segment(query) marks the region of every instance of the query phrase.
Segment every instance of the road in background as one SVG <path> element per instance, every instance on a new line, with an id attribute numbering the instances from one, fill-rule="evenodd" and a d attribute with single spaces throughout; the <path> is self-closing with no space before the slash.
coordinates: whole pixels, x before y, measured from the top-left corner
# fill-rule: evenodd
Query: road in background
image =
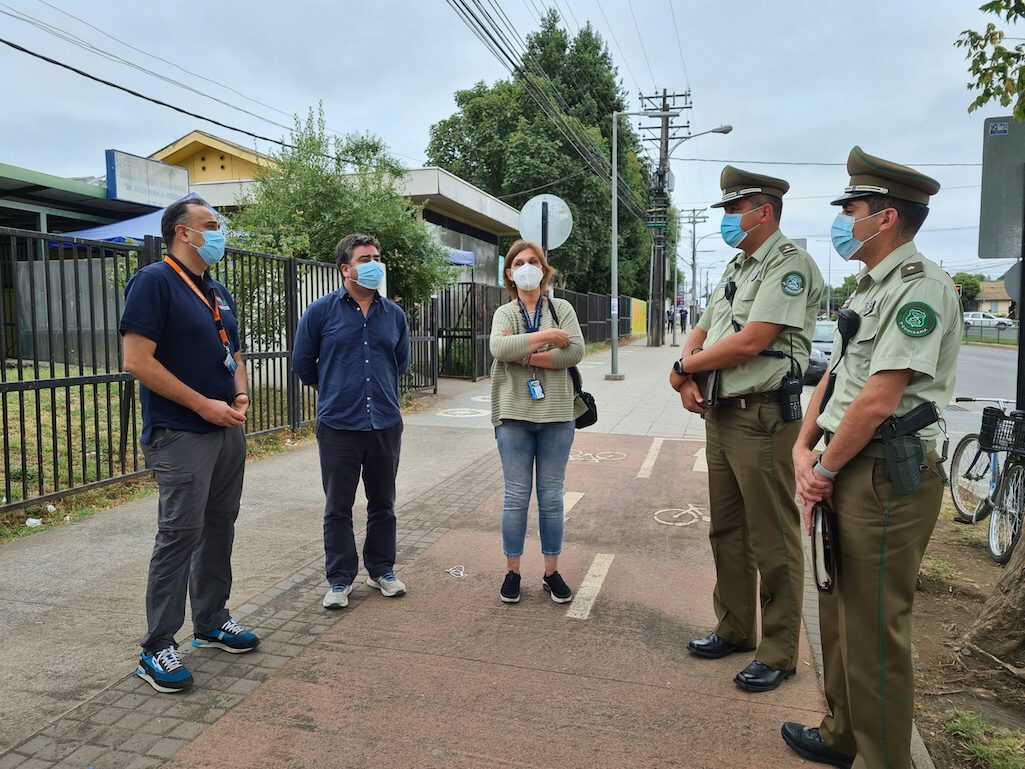
<path id="1" fill-rule="evenodd" d="M 955 392 L 955 396 L 978 397 L 1002 397 L 1014 401 L 1016 388 L 1016 348 L 993 347 L 977 345 L 963 345 L 959 356 Z M 978 431 L 983 404 L 954 404 L 945 412 L 951 443 L 951 451 L 959 438 L 965 433 Z"/>

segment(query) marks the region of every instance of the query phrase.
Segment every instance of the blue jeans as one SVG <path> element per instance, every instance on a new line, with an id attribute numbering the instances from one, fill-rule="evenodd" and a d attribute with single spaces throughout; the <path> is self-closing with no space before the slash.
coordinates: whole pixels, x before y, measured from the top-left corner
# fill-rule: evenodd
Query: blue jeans
<path id="1" fill-rule="evenodd" d="M 527 526 L 527 516 L 535 470 L 539 515 L 539 529 L 543 555 L 552 556 L 561 554 L 564 526 L 564 484 L 566 468 L 575 433 L 574 422 L 540 423 L 512 420 L 506 420 L 496 428 L 496 437 L 503 468 L 505 491 L 502 525 L 503 549 L 507 557 L 522 556 Z"/>

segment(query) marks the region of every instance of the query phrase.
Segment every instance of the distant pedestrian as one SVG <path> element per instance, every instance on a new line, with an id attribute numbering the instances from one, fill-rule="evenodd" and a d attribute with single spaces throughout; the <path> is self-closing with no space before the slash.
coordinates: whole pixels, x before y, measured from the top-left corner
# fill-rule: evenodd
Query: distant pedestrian
<path id="1" fill-rule="evenodd" d="M 367 524 L 363 558 L 369 577 L 367 584 L 389 598 L 406 593 L 406 585 L 395 576 L 396 540 L 395 496 L 403 427 L 399 399 L 399 383 L 409 364 L 410 349 L 407 322 L 402 308 L 377 292 L 385 273 L 378 240 L 370 235 L 352 234 L 343 238 L 336 247 L 336 262 L 345 282 L 339 290 L 312 303 L 302 316 L 296 336 L 293 361 L 296 374 L 304 384 L 318 388 L 317 435 L 323 484 L 326 500 L 324 523 L 325 569 L 329 587 L 321 604 L 328 609 L 345 608 L 359 568 L 353 528 L 352 510 L 361 474 L 367 499 Z"/>
<path id="2" fill-rule="evenodd" d="M 681 307 L 679 311 L 680 323 L 680 328 L 681 332 L 685 332 L 687 325 L 688 311 L 686 307 Z"/>
<path id="3" fill-rule="evenodd" d="M 528 509 L 535 476 L 541 546 L 545 564 L 543 588 L 557 604 L 571 602 L 573 593 L 558 571 L 558 558 L 562 550 L 564 527 L 564 478 L 575 431 L 574 388 L 567 370 L 583 358 L 584 341 L 573 306 L 563 299 L 548 299 L 545 294 L 555 275 L 539 245 L 522 240 L 512 243 L 504 262 L 505 286 L 513 299 L 495 312 L 489 346 L 495 359 L 491 374 L 492 417 L 505 480 L 505 494 L 502 521 L 503 548 L 507 561 L 507 572 L 499 594 L 504 603 L 517 603 L 520 599 L 520 562 L 525 542 Z"/>
<path id="4" fill-rule="evenodd" d="M 674 320 L 674 312 L 671 308 L 666 310 L 666 330 L 670 332 L 673 330 Z"/>
<path id="5" fill-rule="evenodd" d="M 147 626 L 136 674 L 161 693 L 189 690 L 194 681 L 178 654 L 175 636 L 184 622 L 186 592 L 191 599 L 195 647 L 214 647 L 234 654 L 252 651 L 260 644 L 256 635 L 233 620 L 226 605 L 232 585 L 231 557 L 242 488 L 246 450 L 243 426 L 249 404 L 247 372 L 240 351 L 235 303 L 225 287 L 209 275 L 208 269 L 224 257 L 224 235 L 217 215 L 203 200 L 195 197 L 171 204 L 162 214 L 161 231 L 169 253 L 161 262 L 144 267 L 128 282 L 124 312 L 120 322 L 125 370 L 139 380 L 143 422 L 141 442 L 147 465 L 153 471 L 159 490 L 157 532 L 150 563 L 146 597 Z"/>

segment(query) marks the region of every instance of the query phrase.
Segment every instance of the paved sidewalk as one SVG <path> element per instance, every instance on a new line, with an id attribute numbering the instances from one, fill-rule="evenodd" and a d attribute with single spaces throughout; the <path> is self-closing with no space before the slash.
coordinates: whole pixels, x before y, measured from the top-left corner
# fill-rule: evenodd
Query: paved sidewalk
<path id="1" fill-rule="evenodd" d="M 487 409 L 488 383 L 443 383 L 444 396 L 407 420 L 399 517 L 399 571 L 411 588 L 406 598 L 386 600 L 360 582 L 349 610 L 330 614 L 318 604 L 324 588 L 319 530 L 322 501 L 314 448 L 310 447 L 250 465 L 238 541 L 235 616 L 253 625 L 264 640 L 260 652 L 234 657 L 208 649 L 187 655 L 198 685 L 192 693 L 162 697 L 128 674 L 141 620 L 141 587 L 152 529 L 153 499 L 131 503 L 82 524 L 37 535 L 2 551 L 0 579 L 17 589 L 0 600 L 0 683 L 4 691 L 0 769 L 195 767 L 610 767 L 797 767 L 806 765 L 787 750 L 777 733 L 782 720 L 818 721 L 824 704 L 808 639 L 803 637 L 798 676 L 773 693 L 754 695 L 737 690 L 731 679 L 751 655 L 702 662 L 685 653 L 685 641 L 712 626 L 711 591 L 714 577 L 707 537 L 707 494 L 700 420 L 684 413 L 664 380 L 674 350 L 634 347 L 622 357 L 626 382 L 604 382 L 601 356 L 583 366 L 586 387 L 597 396 L 604 421 L 577 436 L 567 478 L 567 536 L 560 568 L 578 594 L 570 606 L 555 606 L 540 590 L 542 565 L 533 516 L 524 561 L 524 600 L 508 607 L 496 599 L 504 568 L 498 532 L 502 500 L 501 472 L 487 416 L 445 415 L 452 409 Z M 26 596 L 37 585 L 80 585 L 87 605 L 75 613 L 75 591 L 48 588 L 36 612 Z M 85 673 L 69 681 L 68 666 L 84 666 Z M 447 571 L 458 564 L 465 577 Z"/>

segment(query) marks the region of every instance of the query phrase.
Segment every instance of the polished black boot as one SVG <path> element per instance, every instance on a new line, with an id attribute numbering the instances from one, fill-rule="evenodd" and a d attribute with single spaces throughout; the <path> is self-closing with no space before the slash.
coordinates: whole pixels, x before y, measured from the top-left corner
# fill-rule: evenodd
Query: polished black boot
<path id="1" fill-rule="evenodd" d="M 772 668 L 756 660 L 735 676 L 735 681 L 738 687 L 748 692 L 766 692 L 776 689 L 781 683 L 795 674 L 796 670 L 784 670 Z"/>
<path id="2" fill-rule="evenodd" d="M 688 643 L 688 650 L 693 654 L 700 657 L 710 659 L 718 659 L 735 653 L 753 651 L 752 647 L 742 647 L 722 638 L 714 632 L 703 638 L 693 640 Z"/>
<path id="3" fill-rule="evenodd" d="M 824 744 L 819 728 L 812 728 L 793 722 L 788 722 L 783 725 L 781 732 L 783 738 L 786 743 L 793 751 L 806 760 L 826 764 L 844 769 L 850 769 L 855 758 L 839 752 Z"/>

